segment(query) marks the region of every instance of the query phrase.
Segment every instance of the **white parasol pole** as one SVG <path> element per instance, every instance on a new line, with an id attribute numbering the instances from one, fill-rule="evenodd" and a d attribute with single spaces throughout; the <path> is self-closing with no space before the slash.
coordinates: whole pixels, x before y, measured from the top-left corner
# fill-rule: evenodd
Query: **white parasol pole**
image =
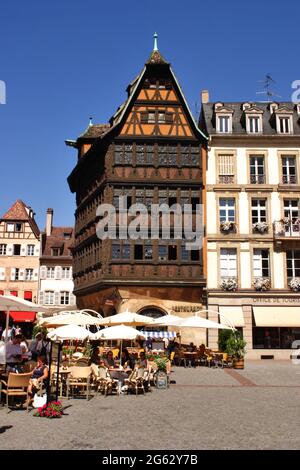
<path id="1" fill-rule="evenodd" d="M 121 339 L 120 354 L 120 366 L 122 366 L 122 345 L 123 339 Z"/>
<path id="2" fill-rule="evenodd" d="M 8 336 L 9 320 L 10 312 L 10 308 L 9 306 L 6 312 L 6 328 L 5 339 L 5 343 L 9 342 L 8 341 Z"/>

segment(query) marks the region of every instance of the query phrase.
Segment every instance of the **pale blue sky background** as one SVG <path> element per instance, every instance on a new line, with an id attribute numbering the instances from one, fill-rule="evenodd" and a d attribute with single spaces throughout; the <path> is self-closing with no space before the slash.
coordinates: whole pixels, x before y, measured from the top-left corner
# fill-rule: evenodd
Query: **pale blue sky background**
<path id="1" fill-rule="evenodd" d="M 159 33 L 159 49 L 172 66 L 193 112 L 199 104 L 200 89 L 209 88 L 211 100 L 257 100 L 256 92 L 263 86 L 257 82 L 270 72 L 276 81 L 274 89 L 281 96 L 280 100 L 291 100 L 291 81 L 300 79 L 299 60 L 299 27 L 300 5 L 298 0 L 288 0 L 279 3 L 266 0 L 243 2 L 235 0 L 205 2 L 198 0 L 175 1 L 119 0 L 108 2 L 97 0 L 21 0 L 2 3 L 0 7 L 0 80 L 5 80 L 7 87 L 7 105 L 0 105 L 0 215 L 18 198 L 34 208 L 40 228 L 44 227 L 46 207 L 54 207 L 54 225 L 73 225 L 75 199 L 69 190 L 66 179 L 76 162 L 76 152 L 64 144 L 65 139 L 74 139 L 87 127 L 89 115 L 94 117 L 94 123 L 106 122 L 125 98 L 125 87 L 141 70 L 152 49 L 154 30 Z"/>

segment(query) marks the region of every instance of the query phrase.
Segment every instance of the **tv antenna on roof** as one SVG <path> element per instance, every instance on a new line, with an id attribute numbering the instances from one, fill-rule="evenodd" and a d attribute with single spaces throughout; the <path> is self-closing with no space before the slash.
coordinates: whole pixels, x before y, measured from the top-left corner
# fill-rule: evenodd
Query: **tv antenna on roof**
<path id="1" fill-rule="evenodd" d="M 265 101 L 269 102 L 273 101 L 273 97 L 279 97 L 281 96 L 277 94 L 270 88 L 273 86 L 271 85 L 276 83 L 273 79 L 270 73 L 267 73 L 264 78 L 263 80 L 259 80 L 258 82 L 263 84 L 263 91 L 256 92 L 256 94 L 262 94 L 267 96 L 267 100 Z"/>

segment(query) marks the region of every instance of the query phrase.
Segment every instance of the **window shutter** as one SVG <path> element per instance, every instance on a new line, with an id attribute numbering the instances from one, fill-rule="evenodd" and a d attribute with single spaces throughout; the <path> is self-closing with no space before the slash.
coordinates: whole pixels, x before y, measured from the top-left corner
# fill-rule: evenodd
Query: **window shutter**
<path id="1" fill-rule="evenodd" d="M 70 293 L 70 305 L 75 305 L 76 307 L 76 296 L 72 293 Z"/>
<path id="2" fill-rule="evenodd" d="M 35 245 L 34 250 L 34 256 L 39 256 L 40 253 L 40 249 L 38 245 Z"/>
<path id="3" fill-rule="evenodd" d="M 24 246 L 22 243 L 21 248 L 21 256 L 25 256 L 27 255 L 26 248 L 27 248 L 25 244 Z"/>
<path id="4" fill-rule="evenodd" d="M 223 176 L 234 175 L 234 156 L 232 155 L 219 155 L 219 175 Z"/>
<path id="5" fill-rule="evenodd" d="M 0 268 L 0 280 L 5 280 L 5 268 Z"/>
<path id="6" fill-rule="evenodd" d="M 262 260 L 261 251 L 259 250 L 255 250 L 253 254 L 253 267 L 254 273 L 253 271 L 254 277 L 262 277 Z"/>
<path id="7" fill-rule="evenodd" d="M 44 303 L 44 293 L 45 292 L 41 291 L 39 293 L 39 302 L 42 306 Z"/>
<path id="8" fill-rule="evenodd" d="M 41 266 L 40 269 L 40 279 L 42 280 L 46 279 L 47 275 L 47 270 L 46 266 Z"/>
<path id="9" fill-rule="evenodd" d="M 35 269 L 34 269 L 33 273 L 33 277 L 34 279 L 38 279 L 38 268 L 37 268 Z"/>
<path id="10" fill-rule="evenodd" d="M 56 266 L 55 269 L 55 279 L 61 279 L 62 275 L 62 271 L 61 266 Z"/>
<path id="11" fill-rule="evenodd" d="M 7 244 L 7 255 L 11 256 L 13 252 L 13 244 L 9 244 L 11 243 Z"/>
<path id="12" fill-rule="evenodd" d="M 59 291 L 55 291 L 54 296 L 54 303 L 55 305 L 59 305 L 60 303 L 60 293 Z"/>
<path id="13" fill-rule="evenodd" d="M 20 269 L 19 272 L 19 278 L 20 282 L 22 280 L 24 280 L 24 269 Z"/>
<path id="14" fill-rule="evenodd" d="M 15 268 L 11 268 L 11 280 L 15 281 L 13 280 L 15 280 L 15 275 L 16 269 Z"/>

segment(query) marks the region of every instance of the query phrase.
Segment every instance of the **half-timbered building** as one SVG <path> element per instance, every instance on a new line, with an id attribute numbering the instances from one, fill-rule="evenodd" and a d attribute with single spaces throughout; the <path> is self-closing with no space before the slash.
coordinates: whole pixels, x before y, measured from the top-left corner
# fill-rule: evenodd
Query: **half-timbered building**
<path id="1" fill-rule="evenodd" d="M 118 212 L 119 196 L 127 196 L 127 207 L 142 202 L 150 212 L 152 204 L 190 204 L 194 224 L 197 217 L 196 208 L 202 201 L 202 144 L 205 138 L 198 128 L 171 67 L 158 50 L 156 40 L 154 49 L 140 74 L 130 84 L 127 89 L 128 97 L 107 124 L 89 125 L 86 131 L 75 141 L 66 141 L 67 145 L 75 147 L 78 152 L 78 162 L 68 179 L 71 191 L 76 193 L 75 240 L 73 252 L 75 293 L 78 307 L 100 310 L 106 315 L 127 309 L 154 316 L 168 313 L 172 310 L 183 316 L 202 307 L 204 289 L 203 262 L 202 249 L 188 250 L 184 239 L 175 239 L 173 226 L 167 239 L 160 232 L 158 239 L 152 240 L 150 230 L 145 239 L 118 239 L 119 213 L 117 217 L 117 239 L 99 240 L 96 231 L 98 219 L 96 215 L 97 207 L 104 203 L 114 204 Z"/>

